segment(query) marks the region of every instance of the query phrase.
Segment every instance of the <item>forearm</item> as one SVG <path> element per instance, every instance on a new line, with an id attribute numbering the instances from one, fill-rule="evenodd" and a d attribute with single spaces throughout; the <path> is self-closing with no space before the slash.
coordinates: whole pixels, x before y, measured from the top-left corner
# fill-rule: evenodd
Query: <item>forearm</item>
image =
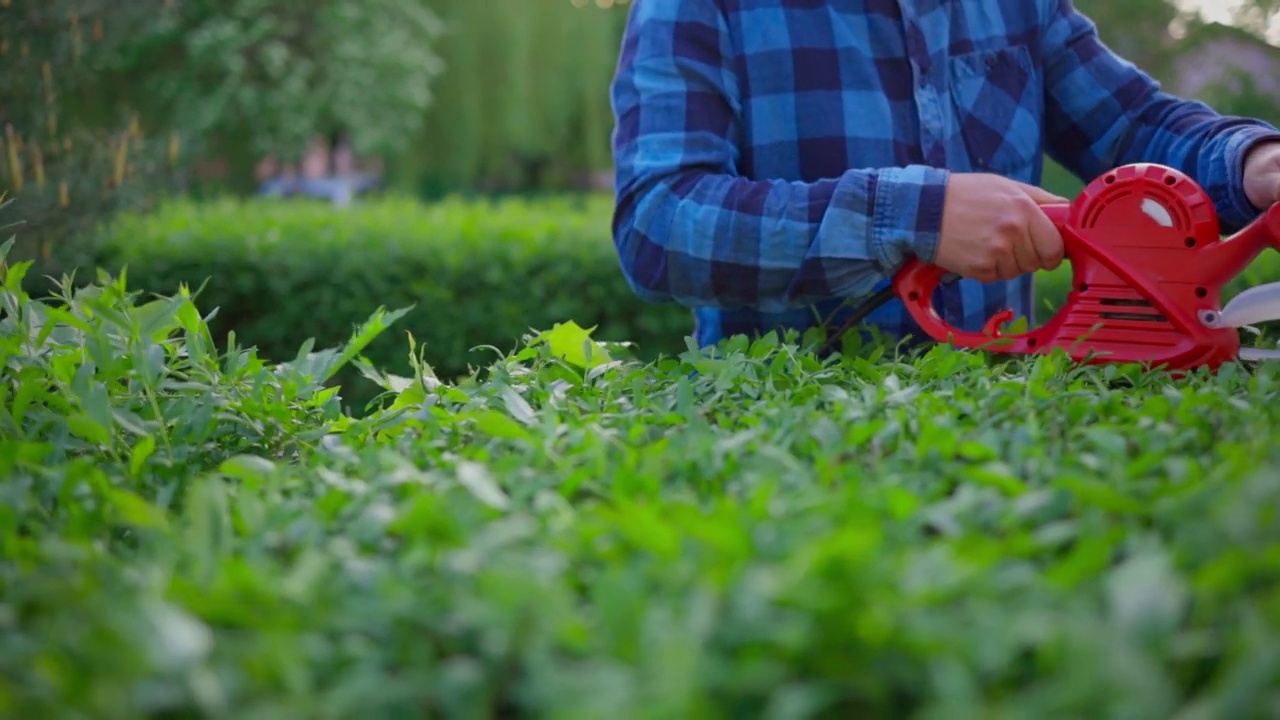
<path id="1" fill-rule="evenodd" d="M 746 179 L 723 173 L 673 170 L 620 187 L 614 237 L 624 273 L 637 295 L 652 301 L 675 301 L 688 306 L 748 307 L 770 312 L 810 304 L 827 298 L 863 295 L 911 255 L 931 260 L 937 245 L 947 173 L 936 168 L 916 167 L 852 170 L 838 178 L 809 183 Z"/>
<path id="2" fill-rule="evenodd" d="M 743 177 L 740 169 L 742 100 L 734 64 L 734 46 L 719 4 L 711 0 L 648 0 L 632 5 L 611 95 L 617 125 L 613 138 L 617 201 L 613 225 L 615 243 L 624 274 L 637 295 L 652 301 L 675 301 L 691 307 L 746 308 L 773 311 L 807 305 L 824 298 L 862 295 L 911 255 L 932 259 L 940 227 L 947 172 L 923 167 L 852 169 L 837 177 L 807 183 Z"/>
<path id="3" fill-rule="evenodd" d="M 1137 162 L 1154 162 L 1183 170 L 1207 190 L 1215 205 L 1224 230 L 1230 231 L 1249 222 L 1258 214 L 1243 192 L 1243 159 L 1248 149 L 1260 140 L 1280 138 L 1275 128 L 1256 120 L 1222 115 L 1200 102 L 1180 98 L 1162 91 L 1153 79 L 1103 46 L 1091 22 L 1074 11 L 1069 0 L 1050 0 L 1043 41 L 1045 49 L 1047 140 L 1050 156 L 1087 180 L 1117 166 Z"/>
<path id="4" fill-rule="evenodd" d="M 1132 131 L 1131 139 L 1120 143 L 1119 163 L 1153 162 L 1181 169 L 1205 189 L 1218 212 L 1221 225 L 1228 232 L 1238 229 L 1253 220 L 1260 211 L 1247 200 L 1243 185 L 1243 164 L 1248 150 L 1259 141 L 1280 137 L 1274 129 L 1258 121 L 1218 114 L 1203 104 L 1157 93 L 1146 104 L 1144 113 L 1131 123 Z"/>

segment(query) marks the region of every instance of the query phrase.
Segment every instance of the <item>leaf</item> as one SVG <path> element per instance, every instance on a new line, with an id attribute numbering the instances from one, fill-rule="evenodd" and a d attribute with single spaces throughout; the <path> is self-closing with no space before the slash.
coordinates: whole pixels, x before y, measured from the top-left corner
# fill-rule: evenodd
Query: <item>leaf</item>
<path id="1" fill-rule="evenodd" d="M 104 384 L 90 378 L 84 378 L 84 384 L 80 389 L 79 398 L 84 411 L 99 425 L 109 433 L 114 430 L 109 391 Z"/>
<path id="2" fill-rule="evenodd" d="M 165 373 L 165 352 L 164 347 L 158 344 L 148 343 L 145 347 L 141 363 L 148 383 L 154 386 Z"/>
<path id="3" fill-rule="evenodd" d="M 886 490 L 886 500 L 888 508 L 895 520 L 902 521 L 910 518 L 920 506 L 920 499 L 914 494 L 907 490 L 900 487 L 891 487 Z"/>
<path id="4" fill-rule="evenodd" d="M 961 442 L 958 447 L 958 454 L 962 457 L 969 460 L 981 462 L 986 462 L 994 460 L 999 456 L 993 447 L 979 441 L 973 440 L 966 440 Z"/>
<path id="5" fill-rule="evenodd" d="M 195 304 L 188 299 L 179 308 L 177 312 L 177 319 L 181 326 L 189 333 L 194 336 L 199 334 L 203 325 L 203 321 Z"/>
<path id="6" fill-rule="evenodd" d="M 111 488 L 106 493 L 108 501 L 126 523 L 139 528 L 152 529 L 168 529 L 168 523 L 164 512 L 157 507 L 138 495 L 125 489 Z"/>
<path id="7" fill-rule="evenodd" d="M 507 409 L 515 419 L 526 425 L 534 425 L 537 421 L 537 416 L 531 405 L 510 386 L 503 386 L 501 394 Z"/>
<path id="8" fill-rule="evenodd" d="M 188 299 L 180 294 L 172 297 L 159 299 L 133 308 L 132 312 L 138 325 L 138 334 L 140 338 L 149 339 L 159 339 L 178 327 L 178 314 L 181 308 L 189 303 Z"/>
<path id="9" fill-rule="evenodd" d="M 749 357 L 758 359 L 766 357 L 779 346 L 779 334 L 776 332 L 765 332 L 752 342 L 747 353 Z"/>
<path id="10" fill-rule="evenodd" d="M 1169 633 L 1178 626 L 1187 601 L 1187 587 L 1183 579 L 1174 572 L 1171 559 L 1163 551 L 1153 549 L 1144 551 L 1128 559 L 1107 578 L 1107 595 L 1113 620 L 1127 633 Z"/>
<path id="11" fill-rule="evenodd" d="M 139 475 L 145 462 L 149 459 L 156 449 L 156 442 L 154 438 L 150 436 L 144 436 L 137 439 L 134 444 L 130 454 L 130 472 L 135 476 Z"/>
<path id="12" fill-rule="evenodd" d="M 328 382 L 343 368 L 360 355 L 369 344 L 393 324 L 413 309 L 413 305 L 389 312 L 383 307 L 379 307 L 352 335 L 345 345 L 340 349 L 328 349 L 317 352 L 309 352 L 312 339 L 301 347 L 297 358 L 286 365 L 322 384 Z"/>
<path id="13" fill-rule="evenodd" d="M 1025 316 L 1020 316 L 1007 324 L 1000 332 L 1004 335 L 1015 335 L 1027 332 L 1029 328 L 1028 318 Z"/>
<path id="14" fill-rule="evenodd" d="M 1102 572 L 1110 562 L 1113 549 L 1123 532 L 1117 529 L 1107 534 L 1085 535 L 1077 540 L 1074 547 L 1067 556 L 1046 571 L 1046 578 L 1054 586 L 1065 589 L 1071 589 Z"/>
<path id="15" fill-rule="evenodd" d="M 496 482 L 487 467 L 478 463 L 464 461 L 459 463 L 456 469 L 458 481 L 479 501 L 497 510 L 504 511 L 508 509 L 510 505 L 509 499 Z"/>
<path id="16" fill-rule="evenodd" d="M 181 529 L 181 541 L 190 564 L 185 572 L 199 582 L 206 582 L 216 575 L 221 561 L 233 537 L 227 495 L 226 485 L 217 477 L 206 477 L 193 482 L 186 495 L 179 525 Z"/>
<path id="17" fill-rule="evenodd" d="M 1007 464 L 996 461 L 993 461 L 966 468 L 962 476 L 966 481 L 995 488 L 1010 496 L 1017 496 L 1024 492 L 1026 488 L 1022 480 L 1016 477 L 1011 469 Z"/>
<path id="18" fill-rule="evenodd" d="M 393 411 L 418 406 L 425 402 L 427 395 L 422 383 L 412 383 L 397 394 L 396 398 L 389 409 Z"/>
<path id="19" fill-rule="evenodd" d="M 110 446 L 112 440 L 109 430 L 87 414 L 82 412 L 69 415 L 66 420 L 68 428 L 74 435 L 88 442 L 102 446 Z"/>
<path id="20" fill-rule="evenodd" d="M 1072 476 L 1059 478 L 1056 482 L 1059 486 L 1069 490 L 1084 503 L 1110 512 L 1139 514 L 1145 511 L 1144 506 L 1139 502 L 1122 494 L 1110 485 L 1098 481 Z"/>
<path id="21" fill-rule="evenodd" d="M 591 334 L 597 327 L 583 329 L 573 321 L 555 324 L 551 330 L 539 334 L 531 344 L 546 343 L 552 355 L 581 368 L 588 368 L 612 361 L 612 357 L 605 348 L 591 339 Z"/>
<path id="22" fill-rule="evenodd" d="M 385 307 L 380 307 L 357 329 L 344 347 L 339 361 L 320 381 L 329 381 L 336 371 L 358 356 L 372 341 L 414 309 L 414 304 L 388 312 Z"/>
<path id="23" fill-rule="evenodd" d="M 22 282 L 28 271 L 33 265 L 33 261 L 28 260 L 6 265 L 0 265 L 0 268 L 6 268 L 4 283 L 5 290 L 17 293 L 21 288 Z M 11 238 L 5 243 L 6 253 L 8 248 L 12 246 L 14 239 Z"/>
<path id="24" fill-rule="evenodd" d="M 13 400 L 12 412 L 15 425 L 20 426 L 24 424 L 27 411 L 34 406 L 38 398 L 49 394 L 43 383 L 34 381 L 34 378 L 26 382 L 20 382 Z"/>
<path id="25" fill-rule="evenodd" d="M 146 619 L 152 630 L 147 636 L 153 661 L 162 667 L 177 668 L 188 667 L 205 658 L 213 647 L 213 634 L 206 624 L 182 609 L 167 603 L 149 602 L 146 608 L 139 608 L 140 616 Z"/>
<path id="26" fill-rule="evenodd" d="M 228 476 L 242 480 L 261 479 L 272 475 L 276 470 L 275 466 L 271 461 L 261 457 L 241 454 L 227 459 L 219 467 L 219 472 Z"/>
<path id="27" fill-rule="evenodd" d="M 486 434 L 496 437 L 508 439 L 529 439 L 532 435 L 509 416 L 493 410 L 481 410 L 462 416 L 475 422 L 477 429 Z"/>
<path id="28" fill-rule="evenodd" d="M 374 367 L 368 360 L 362 356 L 356 358 L 352 364 L 362 376 L 374 382 L 383 389 L 396 393 L 401 393 L 414 384 L 413 379 L 382 371 Z"/>

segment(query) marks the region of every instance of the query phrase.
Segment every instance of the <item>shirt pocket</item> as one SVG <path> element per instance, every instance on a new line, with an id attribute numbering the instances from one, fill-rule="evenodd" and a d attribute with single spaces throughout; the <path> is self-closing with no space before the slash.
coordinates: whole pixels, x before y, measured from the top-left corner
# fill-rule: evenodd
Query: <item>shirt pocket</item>
<path id="1" fill-rule="evenodd" d="M 1029 49 L 1024 46 L 1008 46 L 954 55 L 948 58 L 948 70 L 959 138 L 974 169 L 1010 175 L 1028 176 L 1042 150 L 1042 81 Z"/>

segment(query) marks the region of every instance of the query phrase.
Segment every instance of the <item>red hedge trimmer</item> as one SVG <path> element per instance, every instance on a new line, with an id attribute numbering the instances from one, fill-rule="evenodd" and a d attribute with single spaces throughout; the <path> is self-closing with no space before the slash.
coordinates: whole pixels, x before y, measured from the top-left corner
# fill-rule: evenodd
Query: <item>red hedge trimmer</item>
<path id="1" fill-rule="evenodd" d="M 960 330 L 942 320 L 933 304 L 934 290 L 957 277 L 938 266 L 911 259 L 897 272 L 891 284 L 858 309 L 844 327 L 852 327 L 874 308 L 899 297 L 921 328 L 935 340 L 961 347 L 1027 355 L 1063 348 L 1074 361 L 1088 363 L 1142 363 L 1177 371 L 1205 366 L 1215 370 L 1226 361 L 1280 359 L 1280 350 L 1241 349 L 1237 328 L 1280 317 L 1280 282 L 1242 291 L 1223 308 L 1220 304 L 1223 287 L 1240 273 L 1268 246 L 1280 250 L 1280 206 L 1273 206 L 1241 232 L 1221 239 L 1218 217 L 1206 192 L 1185 174 L 1168 167 L 1145 163 L 1122 166 L 1094 180 L 1069 204 L 1041 206 L 1062 234 L 1065 255 L 1073 270 L 1073 287 L 1064 305 L 1043 325 L 1022 334 L 1003 335 L 1000 328 L 1014 317 L 1010 309 L 992 316 L 979 333 Z"/>

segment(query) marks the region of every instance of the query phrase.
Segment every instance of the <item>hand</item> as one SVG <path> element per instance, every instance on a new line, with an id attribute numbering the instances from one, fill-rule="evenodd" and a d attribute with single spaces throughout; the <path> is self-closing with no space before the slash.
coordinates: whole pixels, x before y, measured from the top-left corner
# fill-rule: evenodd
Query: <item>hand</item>
<path id="1" fill-rule="evenodd" d="M 1243 182 L 1244 191 L 1251 204 L 1258 210 L 1264 210 L 1280 200 L 1280 142 L 1271 141 L 1258 144 L 1247 153 L 1244 163 Z"/>
<path id="2" fill-rule="evenodd" d="M 1013 279 L 1022 274 L 1055 269 L 1061 264 L 1064 254 L 1062 236 L 1038 205 L 1070 202 L 1066 199 L 1039 188 L 993 174 L 977 173 L 954 173 L 950 177 L 945 195 L 941 234 L 934 263 L 963 277 L 985 282 Z"/>

